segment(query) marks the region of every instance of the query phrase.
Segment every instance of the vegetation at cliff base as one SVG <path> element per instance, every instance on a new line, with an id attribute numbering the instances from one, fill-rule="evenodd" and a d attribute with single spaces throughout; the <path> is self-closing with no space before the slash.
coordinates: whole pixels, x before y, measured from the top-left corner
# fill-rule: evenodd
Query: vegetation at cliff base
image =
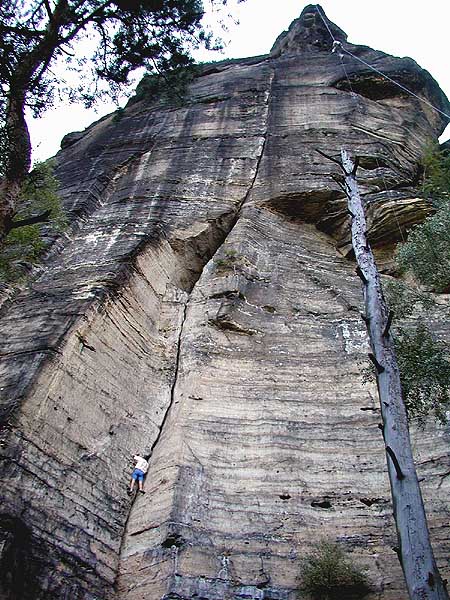
<path id="1" fill-rule="evenodd" d="M 364 572 L 349 559 L 345 555 L 341 547 L 337 544 L 326 541 L 322 541 L 315 546 L 311 552 L 300 563 L 300 598 L 308 597 L 312 600 L 358 600 L 364 598 L 370 591 L 367 577 Z"/>

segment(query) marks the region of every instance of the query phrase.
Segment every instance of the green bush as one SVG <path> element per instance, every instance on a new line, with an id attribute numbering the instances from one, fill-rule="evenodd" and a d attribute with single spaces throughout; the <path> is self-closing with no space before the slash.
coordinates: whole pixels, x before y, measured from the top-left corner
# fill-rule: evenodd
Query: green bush
<path id="1" fill-rule="evenodd" d="M 125 108 L 121 107 L 119 107 L 115 112 L 113 117 L 112 119 L 113 123 L 118 123 L 122 120 L 125 115 Z"/>
<path id="2" fill-rule="evenodd" d="M 422 192 L 430 201 L 435 208 L 436 212 L 425 220 L 422 224 L 414 226 L 409 232 L 407 241 L 399 245 L 396 255 L 397 264 L 402 272 L 411 272 L 419 283 L 436 292 L 450 292 L 450 153 L 440 150 L 435 146 L 427 149 L 423 158 L 423 165 L 424 175 L 422 187 Z"/>
<path id="3" fill-rule="evenodd" d="M 444 425 L 447 421 L 447 412 L 450 408 L 450 347 L 444 342 L 436 339 L 430 328 L 425 325 L 427 312 L 433 307 L 434 316 L 444 310 L 434 304 L 431 294 L 407 286 L 401 282 L 390 282 L 384 287 L 389 305 L 400 324 L 394 327 L 393 336 L 399 367 L 404 398 L 409 420 L 415 420 L 422 427 L 430 416 Z M 412 274 L 416 282 L 434 292 L 450 292 L 450 153 L 435 146 L 426 150 L 423 159 L 423 180 L 422 191 L 435 208 L 435 213 L 410 230 L 407 241 L 399 246 L 396 253 L 396 260 L 400 271 Z M 422 320 L 420 326 L 402 324 L 401 319 L 412 315 L 419 307 Z"/>
<path id="4" fill-rule="evenodd" d="M 223 258 L 215 258 L 214 261 L 215 265 L 218 270 L 223 271 L 230 270 L 234 268 L 241 258 L 235 250 L 229 249 L 225 251 Z"/>
<path id="5" fill-rule="evenodd" d="M 425 196 L 431 199 L 435 206 L 439 206 L 450 201 L 450 154 L 447 150 L 441 151 L 438 145 L 434 144 L 426 148 L 422 161 L 423 173 L 423 179 L 422 190 Z"/>
<path id="6" fill-rule="evenodd" d="M 448 423 L 446 414 L 450 407 L 450 349 L 447 343 L 437 338 L 426 324 L 442 312 L 442 308 L 434 302 L 433 296 L 408 286 L 400 281 L 391 280 L 384 283 L 383 287 L 389 308 L 393 311 L 395 319 L 392 333 L 399 369 L 404 399 L 409 421 L 415 421 L 422 427 L 430 416 L 442 424 Z M 375 373 L 373 366 L 361 368 L 364 382 L 374 381 Z M 420 315 L 421 321 L 419 325 L 405 319 L 414 315 Z"/>
<path id="7" fill-rule="evenodd" d="M 38 163 L 30 173 L 22 190 L 19 209 L 15 216 L 14 221 L 19 221 L 50 210 L 50 221 L 46 223 L 40 223 L 14 228 L 10 231 L 2 245 L 0 253 L 0 283 L 12 283 L 21 279 L 31 266 L 37 262 L 45 247 L 44 233 L 54 234 L 63 230 L 67 224 L 61 206 L 57 191 L 58 185 L 53 173 L 53 164 L 50 160 L 43 163 Z"/>
<path id="8" fill-rule="evenodd" d="M 450 292 L 450 204 L 447 203 L 438 208 L 435 214 L 427 218 L 423 223 L 412 228 L 409 233 L 407 241 L 399 246 L 396 256 L 397 263 L 402 271 L 411 271 L 418 282 L 436 292 Z"/>
<path id="9" fill-rule="evenodd" d="M 366 575 L 346 557 L 340 546 L 334 543 L 322 541 L 315 547 L 311 553 L 305 557 L 301 563 L 300 586 L 300 598 L 308 597 L 312 600 L 358 600 L 365 597 L 370 590 Z"/>
<path id="10" fill-rule="evenodd" d="M 383 288 L 389 308 L 394 314 L 396 321 L 411 316 L 418 308 L 423 314 L 436 307 L 432 294 L 419 290 L 408 285 L 402 281 L 394 279 L 389 279 L 383 282 Z"/>
<path id="11" fill-rule="evenodd" d="M 409 420 L 416 420 L 420 426 L 424 425 L 429 415 L 442 424 L 447 424 L 447 413 L 450 409 L 450 364 L 449 359 L 450 353 L 448 345 L 442 341 L 436 340 L 429 330 L 423 323 L 418 326 L 410 329 L 398 327 L 395 333 L 394 342 L 398 361 L 403 392 Z"/>
<path id="12" fill-rule="evenodd" d="M 164 73 L 149 73 L 145 74 L 137 86 L 134 96 L 129 99 L 128 107 L 142 100 L 151 102 L 157 99 L 179 105 L 183 103 L 188 86 L 195 77 L 198 69 L 197 65 L 190 65 L 180 67 Z"/>

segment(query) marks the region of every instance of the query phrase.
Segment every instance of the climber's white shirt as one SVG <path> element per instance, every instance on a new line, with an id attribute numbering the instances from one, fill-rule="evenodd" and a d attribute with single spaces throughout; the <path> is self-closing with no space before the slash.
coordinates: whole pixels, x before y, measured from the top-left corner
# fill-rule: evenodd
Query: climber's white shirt
<path id="1" fill-rule="evenodd" d="M 139 469 L 140 470 L 144 473 L 146 473 L 148 469 L 148 463 L 145 459 L 138 455 L 136 455 L 133 457 L 136 462 L 135 469 Z"/>

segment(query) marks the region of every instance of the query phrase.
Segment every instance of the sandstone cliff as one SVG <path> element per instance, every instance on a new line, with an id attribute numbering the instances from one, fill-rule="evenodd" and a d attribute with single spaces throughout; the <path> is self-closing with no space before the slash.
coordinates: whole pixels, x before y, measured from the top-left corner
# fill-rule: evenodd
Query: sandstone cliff
<path id="1" fill-rule="evenodd" d="M 296 599 L 299 559 L 322 537 L 340 542 L 370 574 L 375 600 L 407 600 L 398 562 L 375 389 L 363 385 L 360 370 L 367 351 L 367 338 L 359 313 L 361 291 L 351 258 L 345 197 L 334 179 L 338 169 L 315 151 L 338 155 L 341 145 L 362 159 L 359 180 L 368 205 L 372 241 L 384 270 L 390 268 L 391 249 L 400 238 L 400 230 L 421 219 L 426 206 L 416 189 L 422 150 L 447 124 L 440 115 L 352 58 L 331 53 L 332 39 L 313 5 L 277 41 L 270 55 L 207 65 L 193 81 L 182 106 L 149 97 L 129 106 L 120 120 L 110 116 L 69 139 L 57 158 L 61 193 L 72 224 L 68 237 L 54 246 L 39 277 L 1 310 L 1 511 L 0 515 L 3 598 L 137 599 Z M 444 576 L 448 574 L 449 433 L 432 429 L 414 441 L 435 553 Z M 430 75 L 410 59 L 398 59 L 363 46 L 346 44 L 346 48 L 448 113 L 449 103 Z M 133 453 L 151 454 L 145 495 L 132 500 L 125 495 Z M 345 42 L 345 33 L 329 22 L 334 37 Z"/>

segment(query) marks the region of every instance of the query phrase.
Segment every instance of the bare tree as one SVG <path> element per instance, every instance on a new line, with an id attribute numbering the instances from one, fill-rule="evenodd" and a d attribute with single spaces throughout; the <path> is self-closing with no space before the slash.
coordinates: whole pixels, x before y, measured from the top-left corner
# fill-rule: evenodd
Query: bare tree
<path id="1" fill-rule="evenodd" d="M 348 208 L 351 218 L 352 243 L 357 263 L 357 272 L 362 281 L 365 306 L 364 320 L 368 330 L 372 351 L 369 357 L 375 366 L 383 422 L 381 427 L 384 439 L 398 541 L 398 555 L 404 574 L 410 600 L 448 600 L 448 595 L 436 564 L 430 540 L 424 506 L 411 448 L 407 416 L 403 400 L 398 364 L 390 331 L 392 315 L 388 310 L 383 294 L 380 278 L 368 240 L 365 213 L 359 193 L 356 179 L 357 161 L 353 162 L 346 151 L 341 150 L 341 161 L 336 161 L 344 172 L 344 189 L 348 199 Z"/>

